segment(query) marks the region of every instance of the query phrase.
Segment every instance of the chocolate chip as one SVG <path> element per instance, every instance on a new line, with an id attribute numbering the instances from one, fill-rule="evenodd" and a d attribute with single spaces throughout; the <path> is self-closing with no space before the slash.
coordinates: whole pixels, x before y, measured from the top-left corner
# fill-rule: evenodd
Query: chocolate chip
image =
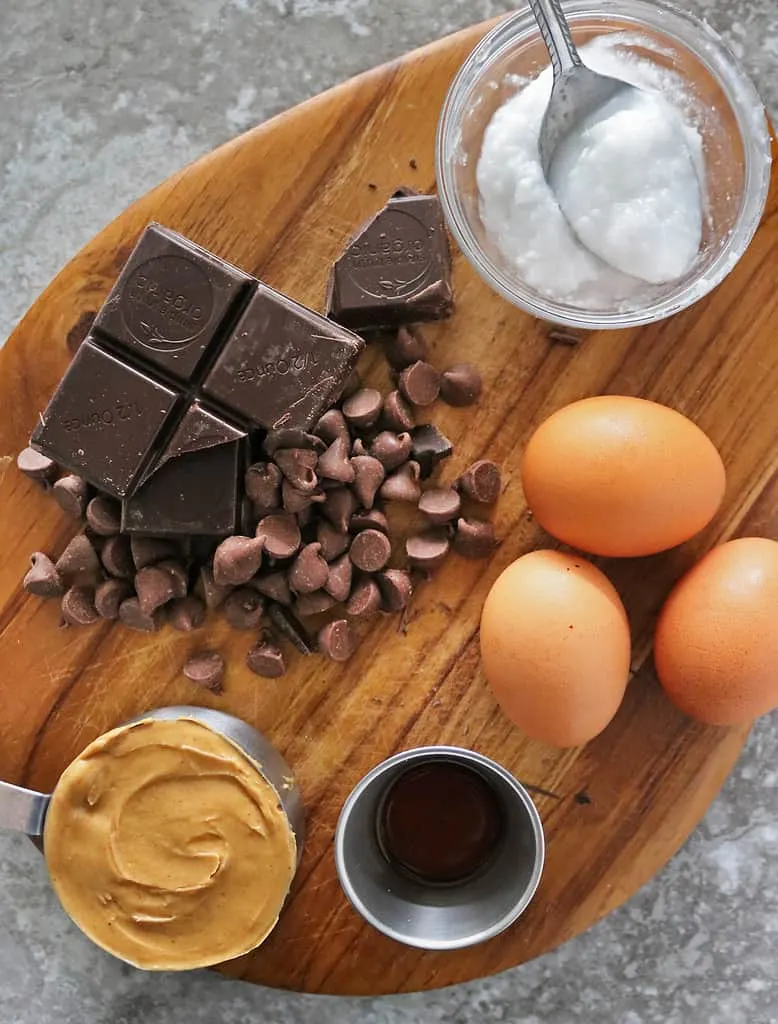
<path id="1" fill-rule="evenodd" d="M 359 502 L 364 508 L 369 509 L 373 507 L 375 497 L 385 478 L 385 471 L 379 460 L 370 455 L 362 455 L 351 458 L 355 473 L 353 488 Z"/>
<path id="2" fill-rule="evenodd" d="M 318 647 L 322 654 L 336 662 L 345 662 L 352 656 L 356 648 L 356 637 L 350 625 L 345 618 L 326 624 L 318 633 Z"/>
<path id="3" fill-rule="evenodd" d="M 171 541 L 159 538 L 139 536 L 133 536 L 130 542 L 132 555 L 135 567 L 139 570 L 162 560 L 176 557 L 179 552 L 175 544 Z"/>
<path id="4" fill-rule="evenodd" d="M 356 583 L 346 607 L 347 614 L 355 618 L 366 618 L 376 613 L 380 610 L 382 603 L 381 593 L 375 580 L 370 577 L 364 577 Z"/>
<path id="5" fill-rule="evenodd" d="M 383 484 L 380 491 L 381 497 L 385 500 L 417 503 L 421 495 L 421 489 L 419 484 L 420 474 L 419 464 L 412 460 L 407 462 L 401 467 L 389 476 Z"/>
<path id="6" fill-rule="evenodd" d="M 404 610 L 408 604 L 413 592 L 413 585 L 409 571 L 398 569 L 390 569 L 376 574 L 375 579 L 381 594 L 383 607 L 386 611 L 395 613 Z"/>
<path id="7" fill-rule="evenodd" d="M 93 587 L 75 586 L 68 589 L 62 598 L 61 609 L 64 623 L 73 626 L 83 626 L 95 623 L 100 617 L 95 607 L 95 591 Z"/>
<path id="8" fill-rule="evenodd" d="M 367 429 L 375 424 L 382 410 L 383 401 L 380 392 L 371 388 L 361 388 L 343 402 L 342 407 L 343 414 L 348 423 L 359 429 Z"/>
<path id="9" fill-rule="evenodd" d="M 292 596 L 284 572 L 277 571 L 257 576 L 250 582 L 253 588 L 273 601 L 283 605 L 292 605 Z"/>
<path id="10" fill-rule="evenodd" d="M 317 469 L 320 476 L 347 484 L 354 481 L 355 471 L 350 460 L 350 441 L 344 437 L 338 437 L 331 444 L 319 460 Z"/>
<path id="11" fill-rule="evenodd" d="M 298 594 L 310 593 L 323 587 L 328 577 L 329 569 L 327 562 L 321 557 L 321 545 L 316 542 L 304 546 L 289 569 L 287 578 L 291 590 Z"/>
<path id="12" fill-rule="evenodd" d="M 284 479 L 282 483 L 282 503 L 284 510 L 290 513 L 298 514 L 306 510 L 314 503 L 323 503 L 325 499 L 325 494 L 318 488 L 309 492 L 304 492 L 299 490 L 291 484 L 288 480 Z"/>
<path id="13" fill-rule="evenodd" d="M 471 465 L 460 477 L 457 485 L 463 493 L 476 502 L 482 504 L 491 504 L 495 502 L 501 493 L 501 473 L 499 467 L 493 462 L 489 460 L 479 460 Z"/>
<path id="14" fill-rule="evenodd" d="M 352 457 L 357 456 L 365 456 L 370 454 L 370 453 L 364 441 L 361 437 L 357 437 L 353 443 L 351 451 Z"/>
<path id="15" fill-rule="evenodd" d="M 265 604 L 263 596 L 254 589 L 244 586 L 236 589 L 227 596 L 222 607 L 222 611 L 226 620 L 231 627 L 237 630 L 252 630 L 258 628 L 264 612 Z"/>
<path id="16" fill-rule="evenodd" d="M 387 472 L 397 468 L 405 462 L 410 456 L 412 445 L 410 434 L 406 432 L 399 434 L 387 431 L 382 431 L 375 438 L 370 448 L 370 454 L 379 460 Z"/>
<path id="17" fill-rule="evenodd" d="M 245 472 L 245 489 L 247 497 L 257 506 L 263 509 L 279 507 L 281 499 L 280 491 L 282 475 L 280 469 L 273 463 L 258 462 L 250 466 Z"/>
<path id="18" fill-rule="evenodd" d="M 78 519 L 84 516 L 88 499 L 89 489 L 85 480 L 75 475 L 65 475 L 55 482 L 51 490 L 52 495 L 60 507 L 66 514 Z"/>
<path id="19" fill-rule="evenodd" d="M 264 539 L 234 536 L 225 539 L 216 548 L 213 559 L 213 576 L 216 584 L 237 586 L 246 582 L 254 576 L 261 566 Z"/>
<path id="20" fill-rule="evenodd" d="M 70 541 L 55 564 L 58 572 L 67 583 L 83 585 L 97 585 L 102 576 L 99 558 L 89 538 L 83 534 L 79 534 Z"/>
<path id="21" fill-rule="evenodd" d="M 337 602 L 345 602 L 350 595 L 352 583 L 352 562 L 348 554 L 344 554 L 329 565 L 329 572 L 324 587 L 328 594 L 332 596 Z"/>
<path id="22" fill-rule="evenodd" d="M 129 537 L 123 535 L 107 538 L 101 549 L 100 556 L 103 566 L 107 573 L 112 577 L 131 579 L 135 572 L 135 565 L 132 555 Z"/>
<path id="23" fill-rule="evenodd" d="M 321 438 L 302 430 L 294 428 L 284 428 L 268 433 L 263 443 L 264 450 L 271 458 L 275 458 L 276 453 L 281 449 L 302 449 L 314 452 L 318 454 L 324 450 L 326 446 L 322 442 Z"/>
<path id="24" fill-rule="evenodd" d="M 137 597 L 129 597 L 119 606 L 119 620 L 128 628 L 142 632 L 156 632 L 164 622 L 164 612 L 161 608 L 149 615 L 142 611 Z"/>
<path id="25" fill-rule="evenodd" d="M 479 371 L 470 363 L 460 363 L 452 366 L 442 373 L 440 385 L 440 396 L 443 401 L 452 406 L 459 407 L 469 406 L 478 401 L 482 391 L 482 381 Z"/>
<path id="26" fill-rule="evenodd" d="M 420 467 L 422 479 L 428 478 L 442 460 L 449 457 L 453 451 L 453 444 L 434 425 L 425 424 L 414 428 L 411 432 L 412 446 L 412 459 L 416 461 Z"/>
<path id="27" fill-rule="evenodd" d="M 223 658 L 220 654 L 210 651 L 203 651 L 192 656 L 188 659 L 183 668 L 184 675 L 192 682 L 214 693 L 219 694 L 223 692 L 223 681 L 225 669 L 225 663 Z"/>
<path id="28" fill-rule="evenodd" d="M 351 540 L 350 535 L 337 530 L 330 522 L 320 521 L 317 525 L 316 539 L 321 546 L 321 555 L 327 562 L 331 562 L 347 551 Z"/>
<path id="29" fill-rule="evenodd" d="M 376 529 L 388 535 L 390 533 L 388 520 L 383 512 L 378 509 L 374 508 L 369 510 L 360 509 L 352 515 L 350 522 L 350 529 L 352 533 L 357 533 L 366 529 Z"/>
<path id="30" fill-rule="evenodd" d="M 278 678 L 283 676 L 286 671 L 282 650 L 275 644 L 266 640 L 261 640 L 250 649 L 246 657 L 246 663 L 249 670 L 260 677 L 269 678 Z"/>
<path id="31" fill-rule="evenodd" d="M 171 575 L 165 570 L 158 566 L 148 566 L 138 572 L 135 578 L 134 584 L 141 611 L 144 615 L 151 615 L 158 609 L 170 601 L 176 596 Z"/>
<path id="32" fill-rule="evenodd" d="M 213 610 L 221 606 L 226 598 L 233 588 L 229 585 L 224 585 L 216 582 L 211 567 L 203 565 L 200 569 L 196 590 L 208 609 Z"/>
<path id="33" fill-rule="evenodd" d="M 196 596 L 192 594 L 171 602 L 168 614 L 170 625 L 178 631 L 188 633 L 201 627 L 205 621 L 206 611 L 204 603 Z"/>
<path id="34" fill-rule="evenodd" d="M 399 433 L 411 431 L 415 424 L 413 410 L 403 397 L 398 390 L 389 393 L 384 399 L 382 420 L 387 428 Z"/>
<path id="35" fill-rule="evenodd" d="M 318 456 L 315 451 L 299 448 L 277 450 L 273 457 L 276 464 L 286 479 L 299 492 L 309 494 L 316 490 L 318 483 L 316 471 Z"/>
<path id="36" fill-rule="evenodd" d="M 26 447 L 18 455 L 16 460 L 18 469 L 34 482 L 46 488 L 56 480 L 59 470 L 58 466 L 53 460 L 30 447 Z"/>
<path id="37" fill-rule="evenodd" d="M 173 590 L 173 597 L 176 599 L 182 599 L 188 593 L 189 585 L 189 575 L 183 564 L 174 560 L 165 560 L 158 563 L 157 566 L 160 570 L 167 572 L 170 577 Z"/>
<path id="38" fill-rule="evenodd" d="M 120 605 L 126 599 L 132 595 L 133 591 L 130 582 L 124 579 L 112 578 L 103 581 L 97 586 L 94 597 L 94 606 L 99 616 L 108 620 L 114 620 L 118 618 Z"/>
<path id="39" fill-rule="evenodd" d="M 353 493 L 347 487 L 338 487 L 328 492 L 325 501 L 322 506 L 322 512 L 324 516 L 339 532 L 344 533 L 348 532 L 348 528 L 351 517 L 357 506 L 357 500 Z"/>
<path id="40" fill-rule="evenodd" d="M 457 527 L 453 542 L 453 549 L 461 556 L 472 559 L 480 559 L 490 556 L 498 545 L 492 523 L 481 520 L 460 518 L 457 523 Z"/>
<path id="41" fill-rule="evenodd" d="M 441 378 L 437 370 L 430 363 L 420 360 L 403 370 L 399 377 L 398 386 L 402 394 L 413 406 L 420 407 L 428 406 L 436 401 L 440 392 Z"/>
<path id="42" fill-rule="evenodd" d="M 390 366 L 396 370 L 402 370 L 416 362 L 426 360 L 428 353 L 427 345 L 422 336 L 405 326 L 400 326 L 396 336 L 385 345 L 385 354 Z"/>
<path id="43" fill-rule="evenodd" d="M 337 409 L 330 409 L 322 415 L 314 429 L 314 434 L 321 438 L 328 444 L 339 438 L 343 438 L 350 443 L 350 432 L 343 413 Z"/>
<path id="44" fill-rule="evenodd" d="M 309 655 L 314 652 L 315 646 L 308 633 L 296 617 L 287 609 L 278 604 L 272 603 L 268 606 L 267 614 L 270 620 L 280 633 L 287 637 L 295 648 L 303 655 Z"/>
<path id="45" fill-rule="evenodd" d="M 65 589 L 64 582 L 53 561 L 44 552 L 34 552 L 30 557 L 30 567 L 23 580 L 23 587 L 26 592 L 41 598 L 50 598 L 63 596 Z"/>
<path id="46" fill-rule="evenodd" d="M 263 518 L 259 523 L 256 529 L 256 538 L 261 541 L 264 550 L 269 557 L 276 559 L 286 559 L 292 557 L 299 549 L 301 542 L 301 533 L 298 521 L 291 514 L 275 514 Z"/>
<path id="47" fill-rule="evenodd" d="M 406 551 L 410 564 L 425 570 L 431 570 L 439 567 L 445 559 L 449 551 L 450 545 L 448 534 L 445 529 L 430 529 L 421 534 L 409 537 L 406 542 Z"/>
<path id="48" fill-rule="evenodd" d="M 99 495 L 91 499 L 86 508 L 86 518 L 87 524 L 96 535 L 106 537 L 115 536 L 120 532 L 121 524 L 121 507 L 120 503 L 106 496 Z"/>
<path id="49" fill-rule="evenodd" d="M 298 597 L 295 602 L 295 609 L 298 615 L 307 616 L 313 616 L 328 611 L 335 606 L 336 602 L 335 598 L 323 590 L 318 590 L 308 594 L 303 594 Z"/>
<path id="50" fill-rule="evenodd" d="M 383 533 L 374 529 L 367 529 L 357 534 L 353 541 L 349 552 L 349 556 L 353 564 L 360 570 L 370 573 L 380 570 L 387 564 L 391 554 L 391 544 L 388 537 Z"/>
<path id="51" fill-rule="evenodd" d="M 442 525 L 452 520 L 459 514 L 461 506 L 461 500 L 457 491 L 452 488 L 432 488 L 423 493 L 418 504 L 419 509 L 434 525 Z"/>

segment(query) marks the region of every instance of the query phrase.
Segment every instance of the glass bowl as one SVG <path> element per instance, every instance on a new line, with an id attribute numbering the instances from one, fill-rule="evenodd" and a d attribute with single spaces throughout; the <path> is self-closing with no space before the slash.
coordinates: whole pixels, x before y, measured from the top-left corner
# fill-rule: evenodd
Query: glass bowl
<path id="1" fill-rule="evenodd" d="M 761 219 L 770 183 L 771 157 L 770 135 L 764 108 L 754 87 L 724 42 L 702 21 L 670 5 L 647 0 L 571 0 L 564 5 L 576 44 L 582 46 L 601 35 L 619 33 L 618 47 L 660 66 L 677 81 L 684 95 L 685 116 L 699 132 L 703 146 L 706 205 L 701 249 L 694 264 L 682 278 L 664 285 L 645 287 L 638 296 L 604 307 L 553 300 L 529 284 L 488 235 L 481 218 L 476 170 L 485 132 L 494 112 L 550 63 L 532 14 L 526 9 L 505 18 L 482 39 L 455 76 L 443 106 L 436 141 L 436 170 L 440 197 L 448 225 L 461 250 L 485 281 L 508 301 L 541 319 L 579 329 L 620 328 L 655 322 L 680 311 L 703 297 L 724 279 L 744 253 Z"/>

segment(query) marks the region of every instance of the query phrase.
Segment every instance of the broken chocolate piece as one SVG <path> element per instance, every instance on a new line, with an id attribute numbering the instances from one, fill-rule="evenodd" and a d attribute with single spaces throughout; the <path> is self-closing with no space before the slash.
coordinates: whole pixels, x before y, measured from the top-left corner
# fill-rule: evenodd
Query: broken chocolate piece
<path id="1" fill-rule="evenodd" d="M 419 464 L 422 479 L 428 478 L 440 462 L 451 455 L 453 451 L 453 444 L 434 425 L 426 424 L 415 427 L 411 430 L 412 448 L 411 458 Z"/>
<path id="2" fill-rule="evenodd" d="M 272 602 L 268 607 L 267 613 L 270 620 L 280 633 L 287 637 L 296 649 L 303 655 L 311 655 L 315 649 L 315 645 L 300 622 L 289 610 L 278 604 Z"/>
<path id="3" fill-rule="evenodd" d="M 440 203 L 436 196 L 395 194 L 381 211 L 361 227 L 334 265 L 328 290 L 327 313 L 331 318 L 356 330 L 368 332 L 409 322 L 441 319 L 449 315 L 453 307 L 450 256 Z"/>

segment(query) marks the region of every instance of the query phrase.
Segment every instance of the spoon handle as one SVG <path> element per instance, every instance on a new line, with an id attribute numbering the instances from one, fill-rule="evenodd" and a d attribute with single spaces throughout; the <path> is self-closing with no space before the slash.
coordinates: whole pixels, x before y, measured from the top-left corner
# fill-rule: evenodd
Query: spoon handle
<path id="1" fill-rule="evenodd" d="M 23 833 L 29 836 L 38 836 L 42 834 L 44 821 L 50 798 L 49 795 L 19 787 L 4 781 L 0 781 L 0 828 Z"/>
<path id="2" fill-rule="evenodd" d="M 561 6 L 560 0 L 529 0 L 529 5 L 536 20 L 550 56 L 555 80 L 564 73 L 582 65 L 582 62 L 572 38 L 570 28 Z"/>

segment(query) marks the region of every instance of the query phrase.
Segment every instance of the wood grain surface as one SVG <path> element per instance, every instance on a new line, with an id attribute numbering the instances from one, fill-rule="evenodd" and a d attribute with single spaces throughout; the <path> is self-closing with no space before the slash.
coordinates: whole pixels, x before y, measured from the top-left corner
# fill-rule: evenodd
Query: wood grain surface
<path id="1" fill-rule="evenodd" d="M 75 529 L 55 504 L 18 473 L 13 462 L 70 359 L 66 342 L 84 314 L 97 309 L 146 222 L 155 218 L 315 308 L 321 308 L 329 265 L 353 230 L 400 183 L 433 190 L 433 141 L 437 114 L 453 73 L 484 31 L 480 25 L 358 78 L 244 135 L 183 170 L 136 203 L 81 251 L 40 297 L 0 354 L 0 777 L 44 790 L 51 788 L 70 759 L 101 732 L 153 706 L 195 702 L 234 712 L 267 733 L 295 768 L 307 804 L 310 833 L 289 905 L 271 939 L 257 952 L 224 968 L 227 974 L 308 993 L 383 993 L 422 990 L 483 976 L 521 963 L 568 939 L 626 900 L 672 856 L 701 817 L 736 759 L 748 731 L 704 728 L 678 714 L 662 696 L 651 670 L 650 641 L 653 619 L 674 580 L 708 546 L 739 533 L 777 534 L 778 347 L 772 325 L 778 315 L 776 188 L 771 193 L 763 225 L 742 263 L 708 299 L 671 320 L 648 328 L 592 334 L 578 348 L 552 344 L 545 327 L 492 294 L 457 252 L 455 262 L 456 315 L 427 331 L 438 366 L 472 358 L 484 371 L 485 395 L 477 411 L 436 407 L 433 419 L 458 445 L 448 478 L 484 454 L 503 464 L 506 487 L 495 516 L 503 545 L 486 565 L 453 558 L 418 595 L 406 637 L 392 618 L 369 625 L 357 654 L 346 667 L 300 657 L 286 679 L 254 678 L 241 663 L 253 639 L 211 622 L 205 639 L 231 656 L 225 695 L 215 698 L 191 687 L 180 675 L 184 659 L 205 640 L 167 630 L 148 638 L 111 625 L 61 631 L 57 607 L 26 596 L 20 587 L 30 550 L 59 553 Z M 539 420 L 568 401 L 599 393 L 635 394 L 667 403 L 700 423 L 721 450 L 730 476 L 724 508 L 704 535 L 665 556 L 603 564 L 625 599 L 634 629 L 634 678 L 623 706 L 607 731 L 583 749 L 560 752 L 529 741 L 503 718 L 487 690 L 479 666 L 477 632 L 480 608 L 491 583 L 510 560 L 549 541 L 527 515 L 518 473 L 521 447 Z M 549 840 L 547 868 L 535 902 L 514 928 L 477 948 L 451 953 L 420 953 L 384 938 L 357 917 L 338 888 L 331 841 L 339 809 L 351 788 L 370 767 L 398 750 L 436 742 L 471 746 L 501 762 L 533 789 Z M 366 376 L 385 383 L 385 364 L 374 348 L 364 359 Z"/>

